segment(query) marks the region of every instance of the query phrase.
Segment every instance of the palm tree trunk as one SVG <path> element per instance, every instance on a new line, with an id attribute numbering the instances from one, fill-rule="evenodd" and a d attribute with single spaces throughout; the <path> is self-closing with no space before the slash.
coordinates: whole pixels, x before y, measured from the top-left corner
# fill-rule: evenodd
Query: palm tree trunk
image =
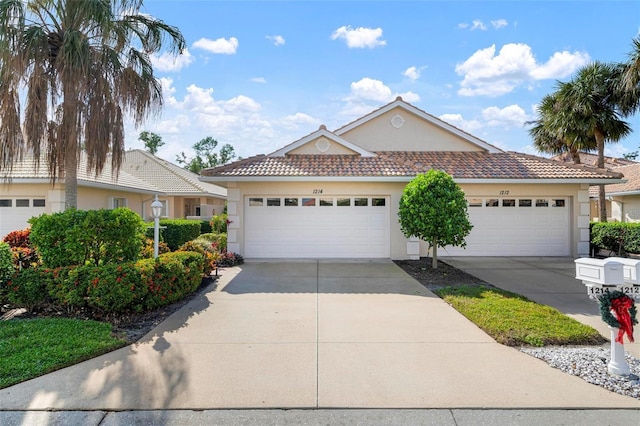
<path id="1" fill-rule="evenodd" d="M 598 149 L 598 153 L 597 166 L 600 169 L 604 169 L 604 133 L 599 130 L 595 130 L 595 137 Z M 607 222 L 606 197 L 605 185 L 599 185 L 599 200 L 598 204 L 599 208 L 599 222 Z"/>
<path id="2" fill-rule="evenodd" d="M 574 164 L 581 164 L 581 161 L 579 153 L 577 149 L 572 148 L 570 152 L 572 159 Z"/>
<path id="3" fill-rule="evenodd" d="M 77 153 L 70 150 L 65 157 L 65 210 L 77 208 L 77 171 L 78 167 L 77 160 Z"/>

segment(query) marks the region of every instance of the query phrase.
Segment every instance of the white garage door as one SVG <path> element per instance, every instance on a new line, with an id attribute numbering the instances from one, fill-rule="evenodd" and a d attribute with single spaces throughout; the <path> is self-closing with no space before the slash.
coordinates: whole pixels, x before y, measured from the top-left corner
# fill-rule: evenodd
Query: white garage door
<path id="1" fill-rule="evenodd" d="M 245 257 L 251 258 L 390 258 L 389 217 L 389 198 L 384 196 L 377 197 L 367 196 L 276 196 L 270 197 L 250 196 L 245 198 Z"/>
<path id="2" fill-rule="evenodd" d="M 0 197 L 0 239 L 12 231 L 26 229 L 29 225 L 26 221 L 33 216 L 37 216 L 46 212 L 45 198 L 10 198 Z"/>
<path id="3" fill-rule="evenodd" d="M 468 211 L 471 222 L 474 227 L 466 239 L 467 245 L 466 249 L 448 247 L 439 251 L 439 255 L 476 256 L 570 256 L 570 209 L 568 197 L 544 197 L 512 198 L 504 197 L 502 198 L 470 198 Z"/>

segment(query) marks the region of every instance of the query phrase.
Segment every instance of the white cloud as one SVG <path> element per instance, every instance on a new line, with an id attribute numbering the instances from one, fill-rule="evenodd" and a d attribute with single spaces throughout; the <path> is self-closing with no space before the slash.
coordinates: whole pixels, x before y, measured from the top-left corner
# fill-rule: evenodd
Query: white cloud
<path id="1" fill-rule="evenodd" d="M 266 83 L 266 79 L 263 77 L 253 77 L 255 78 L 251 78 L 250 81 L 256 83 Z"/>
<path id="2" fill-rule="evenodd" d="M 456 66 L 455 71 L 464 77 L 458 94 L 465 96 L 498 96 L 508 93 L 526 82 L 544 79 L 561 78 L 571 73 L 589 61 L 589 54 L 582 52 L 559 52 L 555 54 L 545 63 L 541 64 L 537 63 L 529 45 L 509 43 L 503 46 L 496 56 L 496 45 L 477 51 L 464 62 Z"/>
<path id="3" fill-rule="evenodd" d="M 470 30 L 472 31 L 475 30 L 487 30 L 487 28 L 485 24 L 480 20 L 476 19 L 477 20 L 473 20 L 471 26 Z"/>
<path id="4" fill-rule="evenodd" d="M 477 130 L 483 127 L 482 123 L 476 120 L 465 120 L 461 114 L 444 114 L 439 116 L 440 119 L 454 126 L 467 132 L 472 133 Z"/>
<path id="5" fill-rule="evenodd" d="M 469 27 L 469 24 L 467 23 L 459 23 L 457 26 L 457 28 L 461 29 L 465 29 Z"/>
<path id="6" fill-rule="evenodd" d="M 508 24 L 507 20 L 503 19 L 499 19 L 497 20 L 492 20 L 491 23 L 494 29 L 499 29 L 508 26 Z"/>
<path id="7" fill-rule="evenodd" d="M 173 86 L 173 79 L 163 77 L 159 79 L 161 84 L 163 99 L 165 105 L 170 106 L 175 106 L 179 103 L 174 96 L 176 90 Z"/>
<path id="8" fill-rule="evenodd" d="M 211 40 L 206 38 L 202 38 L 193 43 L 193 48 L 197 48 L 205 50 L 215 54 L 225 54 L 230 55 L 236 53 L 239 43 L 237 38 L 233 37 L 228 39 L 220 38 L 215 40 Z"/>
<path id="9" fill-rule="evenodd" d="M 280 120 L 280 124 L 285 128 L 289 130 L 296 130 L 302 128 L 308 128 L 317 127 L 321 124 L 321 121 L 309 115 L 304 113 L 298 112 L 298 113 L 291 115 L 286 116 Z"/>
<path id="10" fill-rule="evenodd" d="M 423 68 L 418 68 L 414 66 L 407 68 L 403 73 L 403 75 L 410 79 L 410 80 L 415 81 L 420 77 L 421 73 L 421 72 Z"/>
<path id="11" fill-rule="evenodd" d="M 277 46 L 284 45 L 286 42 L 284 38 L 280 35 L 274 35 L 270 36 L 266 36 L 267 39 L 273 42 L 274 45 Z"/>
<path id="12" fill-rule="evenodd" d="M 488 126 L 494 127 L 498 126 L 506 128 L 517 127 L 522 127 L 527 120 L 528 122 L 531 118 L 526 114 L 525 110 L 518 105 L 514 104 L 503 108 L 502 109 L 495 106 L 489 107 L 482 111 L 482 116 Z"/>
<path id="13" fill-rule="evenodd" d="M 350 26 L 342 26 L 333 32 L 331 36 L 331 40 L 341 39 L 345 40 L 349 48 L 373 48 L 386 45 L 386 41 L 380 39 L 383 32 L 381 28 L 369 28 L 359 27 L 354 29 Z"/>
<path id="14" fill-rule="evenodd" d="M 151 62 L 155 70 L 166 72 L 175 72 L 180 71 L 183 67 L 187 67 L 195 60 L 186 48 L 181 55 L 175 55 L 169 52 L 165 52 L 160 55 L 152 54 L 150 57 Z"/>
<path id="15" fill-rule="evenodd" d="M 402 96 L 405 101 L 410 102 L 416 102 L 420 99 L 418 95 L 412 92 L 396 93 L 394 94 L 390 88 L 381 81 L 365 77 L 359 81 L 351 83 L 351 93 L 345 100 L 352 102 L 374 101 L 381 103 L 387 103 L 392 101 L 398 96 Z"/>

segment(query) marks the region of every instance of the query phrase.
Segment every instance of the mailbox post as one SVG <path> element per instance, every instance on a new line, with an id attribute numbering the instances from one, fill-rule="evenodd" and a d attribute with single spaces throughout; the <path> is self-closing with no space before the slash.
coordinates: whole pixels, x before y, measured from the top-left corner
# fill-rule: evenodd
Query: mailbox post
<path id="1" fill-rule="evenodd" d="M 599 301 L 599 297 L 615 290 L 622 292 L 636 301 L 640 301 L 640 260 L 613 257 L 605 259 L 581 258 L 575 260 L 576 270 L 576 279 L 581 280 L 586 287 L 588 297 L 595 301 Z M 623 343 L 616 342 L 617 328 L 609 326 L 611 333 L 611 359 L 608 365 L 608 372 L 613 375 L 625 376 L 636 381 L 637 377 L 632 374 L 626 361 Z"/>

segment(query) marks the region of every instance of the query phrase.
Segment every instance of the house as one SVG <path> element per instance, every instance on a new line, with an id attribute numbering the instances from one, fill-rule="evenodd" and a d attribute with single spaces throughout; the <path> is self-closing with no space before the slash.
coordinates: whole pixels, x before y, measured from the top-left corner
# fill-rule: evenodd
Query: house
<path id="1" fill-rule="evenodd" d="M 229 216 L 228 248 L 248 258 L 381 258 L 404 259 L 426 255 L 427 245 L 402 234 L 398 220 L 398 204 L 405 185 L 418 174 L 434 168 L 448 172 L 466 193 L 473 230 L 467 238 L 467 248 L 447 247 L 439 251 L 440 255 L 525 256 L 580 256 L 589 254 L 589 186 L 601 183 L 620 183 L 621 174 L 580 166 L 566 165 L 536 156 L 504 151 L 429 114 L 398 98 L 392 102 L 334 131 L 322 126 L 316 131 L 268 155 L 259 155 L 202 172 L 201 180 L 227 187 L 227 208 Z"/>
<path id="2" fill-rule="evenodd" d="M 78 171 L 78 209 L 93 209 L 127 207 L 137 212 L 146 220 L 151 219 L 151 203 L 157 194 L 164 207 L 163 218 L 210 218 L 214 213 L 223 211 L 226 198 L 226 189 L 216 185 L 200 181 L 198 175 L 141 150 L 126 151 L 120 172 L 116 175 L 111 168 L 110 161 L 107 161 L 102 172 L 98 175 L 86 171 L 86 157 L 82 156 Z M 52 187 L 45 163 L 36 168 L 32 157 L 26 157 L 24 160 L 15 164 L 8 180 L 0 181 L 0 238 L 12 231 L 27 228 L 29 218 L 45 213 L 51 213 L 64 210 L 64 180 L 60 179 Z"/>
<path id="3" fill-rule="evenodd" d="M 605 168 L 622 174 L 625 182 L 607 185 L 605 187 L 607 221 L 630 222 L 636 222 L 640 221 L 640 163 L 628 159 L 611 157 L 605 156 Z M 589 191 L 590 195 L 590 216 L 592 221 L 599 220 L 598 198 L 599 186 L 592 186 Z M 581 163 L 587 165 L 595 166 L 597 161 L 597 155 L 592 153 L 580 152 L 579 154 Z M 573 164 L 573 160 L 568 154 L 564 154 L 553 157 L 553 160 L 560 161 L 566 164 Z"/>

